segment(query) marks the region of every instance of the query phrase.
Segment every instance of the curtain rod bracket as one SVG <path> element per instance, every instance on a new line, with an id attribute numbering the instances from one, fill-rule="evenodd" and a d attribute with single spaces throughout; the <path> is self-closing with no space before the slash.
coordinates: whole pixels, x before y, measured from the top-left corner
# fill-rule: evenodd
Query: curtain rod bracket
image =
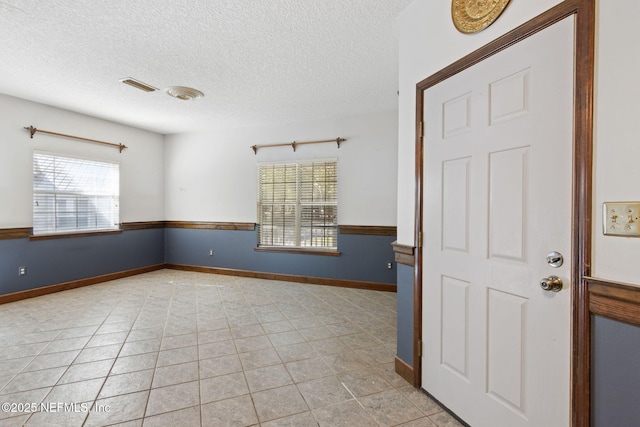
<path id="1" fill-rule="evenodd" d="M 30 137 L 32 140 L 34 135 L 37 131 L 37 129 L 35 127 L 32 126 L 26 127 L 23 128 L 30 131 Z"/>

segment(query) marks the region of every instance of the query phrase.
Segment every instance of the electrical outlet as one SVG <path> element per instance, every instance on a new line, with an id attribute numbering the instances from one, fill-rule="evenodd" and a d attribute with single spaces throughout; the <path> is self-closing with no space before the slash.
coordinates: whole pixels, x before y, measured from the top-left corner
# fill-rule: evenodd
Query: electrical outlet
<path id="1" fill-rule="evenodd" d="M 26 275 L 26 268 L 28 267 L 24 266 L 20 266 L 19 269 L 19 276 L 22 276 Z"/>
<path id="2" fill-rule="evenodd" d="M 605 235 L 612 235 L 632 237 L 640 237 L 640 202 L 605 202 L 603 205 L 603 231 Z"/>
<path id="3" fill-rule="evenodd" d="M 210 249 L 209 252 L 209 256 L 213 256 L 214 252 L 213 249 Z"/>
<path id="4" fill-rule="evenodd" d="M 390 262 L 388 263 L 387 264 L 387 269 L 391 269 L 393 268 L 393 264 Z"/>

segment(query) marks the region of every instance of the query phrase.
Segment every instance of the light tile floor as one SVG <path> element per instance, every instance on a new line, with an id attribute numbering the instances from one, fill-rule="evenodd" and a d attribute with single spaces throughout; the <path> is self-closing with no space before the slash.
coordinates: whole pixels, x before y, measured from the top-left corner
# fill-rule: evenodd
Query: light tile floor
<path id="1" fill-rule="evenodd" d="M 0 305 L 0 403 L 5 403 L 0 414 L 0 426 L 249 426 L 390 426 L 394 425 L 439 427 L 460 425 L 424 394 L 412 387 L 393 371 L 396 342 L 396 294 L 389 293 L 167 270 L 160 271 L 8 304 Z"/>

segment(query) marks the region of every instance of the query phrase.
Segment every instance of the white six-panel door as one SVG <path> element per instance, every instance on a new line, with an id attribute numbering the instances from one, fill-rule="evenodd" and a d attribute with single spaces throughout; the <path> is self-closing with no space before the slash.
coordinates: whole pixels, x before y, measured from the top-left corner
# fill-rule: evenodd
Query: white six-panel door
<path id="1" fill-rule="evenodd" d="M 571 208 L 574 48 L 574 17 L 563 20 L 425 91 L 424 118 L 423 302 L 423 328 L 422 387 L 473 427 L 563 427 L 569 425 Z M 565 288 L 559 292 L 543 291 L 539 281 L 551 275 L 560 276 Z M 564 263 L 559 269 L 549 266 L 545 257 L 554 250 L 564 255 Z"/>

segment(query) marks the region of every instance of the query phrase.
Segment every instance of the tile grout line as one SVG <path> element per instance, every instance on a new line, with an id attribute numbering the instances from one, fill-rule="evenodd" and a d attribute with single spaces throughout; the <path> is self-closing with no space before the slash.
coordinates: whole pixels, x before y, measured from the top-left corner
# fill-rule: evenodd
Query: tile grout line
<path id="1" fill-rule="evenodd" d="M 341 381 L 342 386 L 344 387 L 353 398 L 363 410 L 365 410 L 366 413 L 366 409 L 359 400 L 351 391 L 344 382 Z"/>

